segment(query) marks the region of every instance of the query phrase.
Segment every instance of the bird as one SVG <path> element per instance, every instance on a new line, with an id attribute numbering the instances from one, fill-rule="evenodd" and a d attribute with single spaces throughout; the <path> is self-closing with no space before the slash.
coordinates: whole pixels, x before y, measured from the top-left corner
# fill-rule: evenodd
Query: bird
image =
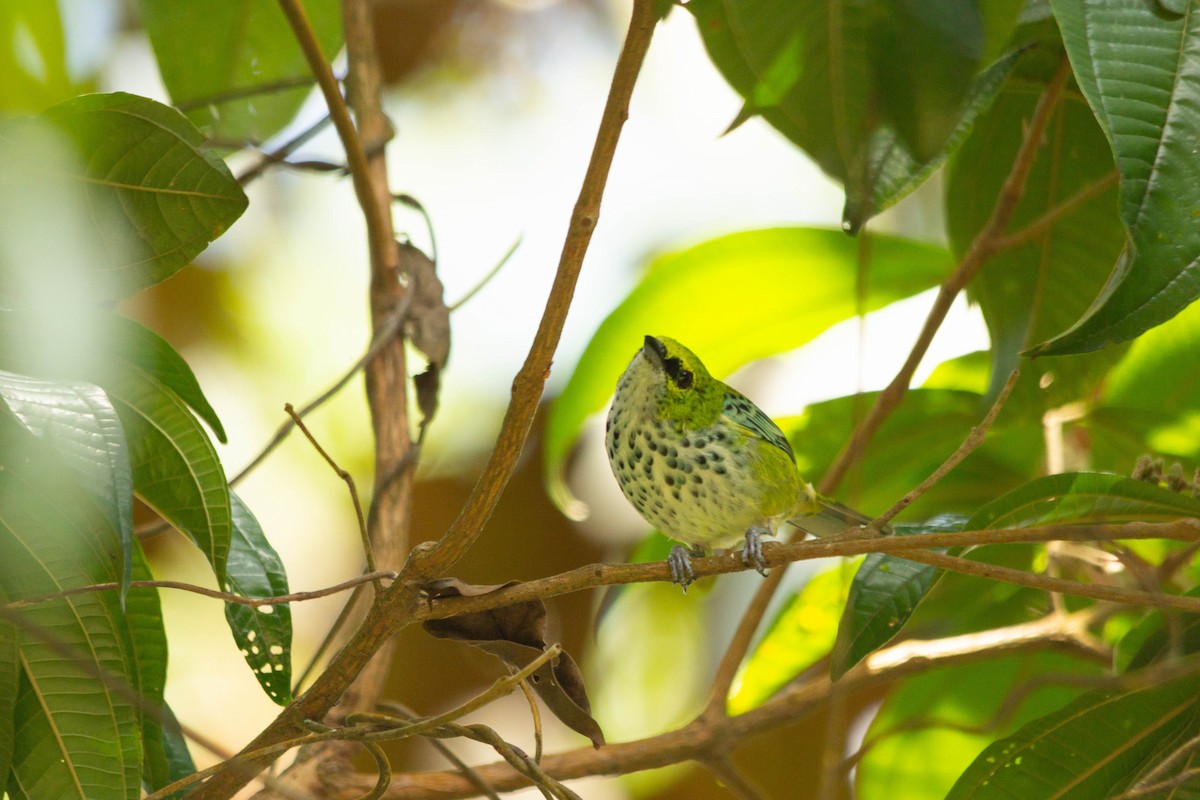
<path id="1" fill-rule="evenodd" d="M 827 536 L 870 527 L 871 518 L 820 495 L 799 473 L 792 446 L 775 422 L 746 396 L 711 375 L 695 354 L 672 338 L 647 336 L 620 378 L 606 422 L 605 440 L 610 466 L 626 498 L 652 527 L 676 542 L 667 558 L 673 583 L 686 589 L 696 579 L 690 557 L 706 555 L 712 548 L 730 548 L 743 541 L 742 561 L 766 576 L 761 537 L 774 534 L 785 521 L 815 536 Z"/>

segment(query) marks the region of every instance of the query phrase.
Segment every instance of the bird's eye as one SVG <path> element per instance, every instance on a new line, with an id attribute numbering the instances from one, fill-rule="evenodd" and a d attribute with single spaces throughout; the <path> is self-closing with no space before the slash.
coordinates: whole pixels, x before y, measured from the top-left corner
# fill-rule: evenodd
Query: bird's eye
<path id="1" fill-rule="evenodd" d="M 680 369 L 675 380 L 676 385 L 681 389 L 686 390 L 692 386 L 693 382 L 693 374 L 691 371 Z"/>

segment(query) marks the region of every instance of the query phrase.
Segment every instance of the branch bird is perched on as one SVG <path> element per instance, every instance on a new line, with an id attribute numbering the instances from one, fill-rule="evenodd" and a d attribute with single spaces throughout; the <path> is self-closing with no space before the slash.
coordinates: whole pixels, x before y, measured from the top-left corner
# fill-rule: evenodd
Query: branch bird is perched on
<path id="1" fill-rule="evenodd" d="M 799 474 L 792 449 L 779 427 L 748 398 L 710 375 L 700 360 L 688 349 L 672 339 L 648 336 L 620 379 L 606 425 L 606 445 L 611 467 L 626 497 L 650 524 L 667 536 L 691 547 L 673 546 L 668 560 L 673 582 L 686 588 L 695 578 L 689 555 L 703 555 L 707 549 L 732 547 L 744 538 L 743 561 L 765 575 L 760 536 L 773 534 L 785 521 L 817 536 L 826 536 L 867 525 L 871 519 L 821 496 Z"/>

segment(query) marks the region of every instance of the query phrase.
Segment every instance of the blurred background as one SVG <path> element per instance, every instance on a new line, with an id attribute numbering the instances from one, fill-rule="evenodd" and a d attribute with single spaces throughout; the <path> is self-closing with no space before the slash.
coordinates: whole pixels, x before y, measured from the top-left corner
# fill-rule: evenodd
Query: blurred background
<path id="1" fill-rule="evenodd" d="M 440 276 L 451 304 L 471 292 L 515 243 L 516 251 L 493 280 L 453 315 L 453 346 L 437 416 L 419 468 L 414 538 L 436 539 L 454 518 L 492 445 L 513 378 L 532 340 L 591 146 L 628 16 L 626 0 L 380 0 L 375 13 L 389 87 L 385 103 L 397 133 L 388 150 L 393 189 L 419 199 L 432 221 Z M 185 355 L 230 434 L 220 456 L 230 476 L 251 460 L 284 419 L 284 402 L 300 405 L 319 394 L 359 357 L 368 339 L 364 226 L 348 179 L 280 168 L 249 184 L 250 209 L 194 266 L 127 303 L 123 311 L 152 327 Z M 550 404 L 600 321 L 624 298 L 651 258 L 727 232 L 782 225 L 839 225 L 843 194 L 794 146 L 756 117 L 726 134 L 742 103 L 710 64 L 689 14 L 676 10 L 658 30 L 639 82 L 547 394 Z M 651 735 L 684 723 L 697 711 L 727 638 L 758 578 L 752 574 L 726 577 L 715 589 L 683 595 L 672 587 L 650 586 L 623 595 L 597 633 L 592 624 L 597 597 L 570 595 L 552 603 L 552 635 L 583 663 L 595 711 L 611 742 Z M 570 484 L 595 512 L 584 524 L 569 523 L 545 498 L 535 430 L 520 468 L 476 550 L 459 567 L 459 578 L 484 584 L 545 576 L 597 560 L 623 560 L 648 531 L 621 499 L 603 457 L 597 428 L 591 428 L 575 454 Z M 294 592 L 334 584 L 361 571 L 354 512 L 344 486 L 301 437 L 294 436 L 239 487 L 286 563 Z M 931 298 L 925 294 L 830 331 L 795 354 L 744 370 L 731 381 L 776 416 L 795 415 L 806 403 L 884 386 L 907 351 Z M 237 652 L 217 602 L 169 591 L 163 598 L 172 650 L 167 698 L 181 720 L 235 751 L 276 714 Z M 169 102 L 133 4 L 114 0 L 58 0 L 65 30 L 65 80 L 101 91 L 127 91 Z M 402 633 L 391 695 L 423 713 L 442 711 L 490 684 L 503 668 L 484 653 L 410 629 Z M 759 741 L 745 767 L 780 797 L 805 797 L 821 751 L 823 721 L 817 719 Z M 366 493 L 371 484 L 371 439 L 360 378 L 308 419 L 314 433 Z M 687 767 L 585 783 L 576 789 L 588 798 L 699 798 L 727 796 L 706 773 Z M 942 227 L 936 179 L 871 227 L 939 243 Z M 208 566 L 183 538 L 164 534 L 147 544 L 158 578 L 212 582 Z M 981 319 L 960 301 L 916 380 L 946 358 L 987 347 Z M 336 597 L 295 606 L 295 670 L 303 668 L 345 599 Z M 528 711 L 519 695 L 480 713 L 516 744 L 533 749 Z M 433 750 L 416 744 L 393 751 L 393 769 L 446 769 Z M 339 162 L 344 158 L 329 129 L 298 151 L 296 160 Z M 421 215 L 397 205 L 396 228 L 425 249 L 435 244 Z M 586 743 L 543 714 L 550 752 Z M 324 107 L 314 95 L 280 142 L 321 118 Z M 490 750 L 465 747 L 471 763 L 495 761 Z M 236 174 L 253 161 L 242 152 L 230 160 Z M 200 767 L 212 758 L 197 750 Z"/>

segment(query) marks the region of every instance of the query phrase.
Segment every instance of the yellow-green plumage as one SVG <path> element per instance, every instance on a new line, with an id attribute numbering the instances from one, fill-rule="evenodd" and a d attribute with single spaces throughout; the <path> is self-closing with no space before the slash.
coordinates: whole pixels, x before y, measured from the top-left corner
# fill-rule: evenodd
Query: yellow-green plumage
<path id="1" fill-rule="evenodd" d="M 747 538 L 746 561 L 762 569 L 757 549 L 757 535 L 774 532 L 782 522 L 792 520 L 807 529 L 802 517 L 824 517 L 828 523 L 813 531 L 821 535 L 870 521 L 864 516 L 819 497 L 798 473 L 792 449 L 776 424 L 745 396 L 710 375 L 696 355 L 672 339 L 648 337 L 620 379 L 607 422 L 606 443 L 610 463 L 624 494 L 650 524 L 669 537 L 697 549 L 732 546 Z M 672 554 L 672 569 L 678 583 L 690 581 L 686 553 Z M 684 574 L 676 572 L 676 560 L 683 562 Z"/>

